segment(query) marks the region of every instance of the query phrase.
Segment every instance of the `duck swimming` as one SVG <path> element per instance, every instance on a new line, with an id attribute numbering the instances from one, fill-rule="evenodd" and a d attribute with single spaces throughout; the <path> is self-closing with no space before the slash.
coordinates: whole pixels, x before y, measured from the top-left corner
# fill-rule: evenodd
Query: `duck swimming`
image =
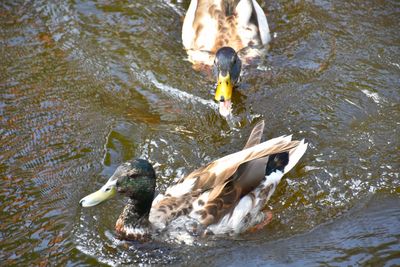
<path id="1" fill-rule="evenodd" d="M 233 88 L 237 84 L 241 72 L 242 62 L 245 63 L 250 59 L 258 56 L 260 51 L 257 48 L 268 43 L 271 38 L 267 19 L 260 5 L 254 0 L 192 0 L 187 11 L 183 24 L 182 31 L 182 41 L 191 62 L 195 64 L 199 64 L 212 65 L 214 74 L 217 79 L 217 87 L 215 96 L 215 100 L 221 103 L 219 109 L 221 115 L 226 116 L 230 114 L 231 110 L 231 100 Z"/>
<path id="2" fill-rule="evenodd" d="M 147 241 L 162 232 L 167 233 L 175 232 L 179 235 L 203 236 L 207 234 L 213 234 L 217 235 L 226 234 L 230 235 L 243 233 L 258 225 L 262 225 L 267 219 L 266 212 L 264 208 L 284 174 L 288 172 L 296 165 L 307 149 L 307 144 L 303 141 L 293 141 L 290 136 L 282 136 L 260 143 L 264 127 L 264 120 L 254 127 L 246 144 L 241 151 L 225 156 L 199 168 L 166 189 L 165 193 L 158 195 L 155 199 L 156 175 L 152 166 L 147 160 L 139 159 L 124 163 L 117 168 L 115 172 L 101 189 L 81 199 L 80 203 L 82 207 L 89 207 L 94 206 L 118 194 L 128 196 L 128 202 L 118 219 L 115 226 L 116 232 L 120 239 Z"/>

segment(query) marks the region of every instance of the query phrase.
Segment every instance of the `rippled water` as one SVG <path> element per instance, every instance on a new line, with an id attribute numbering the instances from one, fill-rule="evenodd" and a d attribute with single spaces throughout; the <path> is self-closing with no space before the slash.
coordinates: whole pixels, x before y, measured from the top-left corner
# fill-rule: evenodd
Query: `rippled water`
<path id="1" fill-rule="evenodd" d="M 56 1 L 0 2 L 0 146 L 0 259 L 4 265 L 50 264 L 54 265 L 158 263 L 213 265 L 250 263 L 254 265 L 400 265 L 400 183 L 399 179 L 400 69 L 400 4 L 396 1 L 268 1 L 263 3 L 274 37 L 267 58 L 245 69 L 244 79 L 233 101 L 236 123 L 228 122 L 219 116 L 212 100 L 214 86 L 209 73 L 192 70 L 180 40 L 180 29 L 188 1 L 133 1 L 120 3 L 83 1 Z M 178 247 L 166 244 L 142 244 L 116 241 L 113 230 L 114 223 L 124 204 L 124 199 L 115 199 L 93 209 L 80 209 L 78 200 L 103 184 L 121 162 L 136 157 L 148 157 L 156 167 L 160 191 L 174 179 L 213 159 L 242 148 L 252 127 L 261 117 L 266 119 L 265 137 L 270 138 L 284 134 L 293 134 L 296 139 L 305 138 L 311 145 L 302 161 L 281 183 L 269 204 L 274 213 L 273 221 L 261 232 L 232 239 L 210 240 L 199 247 Z"/>

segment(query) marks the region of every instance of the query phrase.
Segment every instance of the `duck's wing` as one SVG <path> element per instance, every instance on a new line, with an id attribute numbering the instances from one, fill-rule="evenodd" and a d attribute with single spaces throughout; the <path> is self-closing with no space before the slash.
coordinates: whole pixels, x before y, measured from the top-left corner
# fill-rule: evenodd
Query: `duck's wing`
<path id="1" fill-rule="evenodd" d="M 249 154 L 248 160 L 243 159 L 240 163 L 238 162 L 234 171 L 228 170 L 224 173 L 223 183 L 215 183 L 213 187 L 198 198 L 202 199 L 201 206 L 198 200 L 194 203 L 194 209 L 190 215 L 198 220 L 205 226 L 218 223 L 224 216 L 228 214 L 232 215 L 242 198 L 249 195 L 246 205 L 247 209 L 239 209 L 239 214 L 234 216 L 242 219 L 259 203 L 258 198 L 262 198 L 266 202 L 283 175 L 298 162 L 305 150 L 295 153 L 294 162 L 289 159 L 289 155 L 303 143 L 296 141 L 292 141 L 289 139 L 285 139 L 280 142 L 270 147 L 264 147 L 262 151 L 257 151 L 257 147 L 261 148 L 267 142 L 254 146 L 254 151 Z M 274 187 L 268 189 L 268 192 L 264 197 L 254 192 L 257 187 L 260 193 L 262 188 L 269 187 L 270 184 Z"/>
<path id="2" fill-rule="evenodd" d="M 263 45 L 267 44 L 270 40 L 270 33 L 268 24 L 267 19 L 262 9 L 256 0 L 240 0 L 237 4 L 235 10 L 235 20 L 236 30 L 237 34 L 240 39 L 242 44 L 241 48 L 249 46 L 259 45 Z"/>
<path id="3" fill-rule="evenodd" d="M 217 37 L 218 31 L 218 11 L 221 10 L 221 0 L 216 1 L 206 0 L 192 0 L 187 11 L 183 24 L 182 31 L 182 41 L 185 49 L 190 50 L 196 50 L 211 51 L 214 46 L 214 43 Z"/>
<path id="4" fill-rule="evenodd" d="M 193 28 L 193 23 L 195 16 L 197 8 L 197 0 L 192 0 L 186 13 L 183 24 L 182 29 L 182 42 L 185 49 L 192 49 L 192 44 L 196 34 Z"/>
<path id="5" fill-rule="evenodd" d="M 264 120 L 260 121 L 260 123 L 259 121 L 253 129 L 250 135 L 246 144 L 243 149 L 246 149 L 258 144 L 262 141 L 261 140 L 265 124 Z"/>
<path id="6" fill-rule="evenodd" d="M 253 5 L 253 8 L 256 14 L 257 20 L 257 25 L 262 43 L 263 44 L 265 45 L 266 44 L 271 40 L 269 26 L 264 12 L 256 0 L 251 0 Z"/>
<path id="7" fill-rule="evenodd" d="M 205 190 L 216 187 L 218 185 L 225 184 L 228 180 L 237 170 L 239 166 L 247 162 L 284 151 L 288 151 L 292 148 L 298 145 L 298 141 L 291 141 L 291 136 L 281 136 L 248 148 L 238 152 L 228 155 L 213 162 L 191 173 L 180 181 L 177 185 L 182 184 L 193 184 L 192 190 L 201 188 Z"/>
<path id="8" fill-rule="evenodd" d="M 235 172 L 239 165 L 245 162 L 259 157 L 258 153 L 262 153 L 263 149 L 260 147 L 257 154 L 257 149 L 251 149 L 260 144 L 265 124 L 264 120 L 262 120 L 254 127 L 243 149 L 243 150 L 214 161 L 194 171 L 179 181 L 175 186 L 171 187 L 168 191 L 177 192 L 182 191 L 177 188 L 191 187 L 191 190 L 201 189 L 204 191 L 214 187 L 220 184 L 224 184 L 229 177 Z M 268 141 L 268 144 L 277 144 L 282 141 L 285 137 L 280 137 Z M 187 192 L 186 190 L 181 190 Z"/>

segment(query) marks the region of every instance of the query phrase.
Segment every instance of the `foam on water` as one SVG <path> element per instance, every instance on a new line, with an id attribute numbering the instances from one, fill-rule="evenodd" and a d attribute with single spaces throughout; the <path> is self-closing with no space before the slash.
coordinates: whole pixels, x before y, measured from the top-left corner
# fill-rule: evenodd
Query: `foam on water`
<path id="1" fill-rule="evenodd" d="M 186 103 L 193 104 L 201 104 L 209 107 L 216 111 L 218 110 L 218 106 L 215 102 L 210 100 L 206 100 L 202 98 L 188 93 L 168 85 L 162 83 L 158 81 L 153 72 L 149 71 L 142 71 L 136 67 L 136 64 L 131 64 L 131 69 L 132 73 L 136 76 L 136 78 L 146 84 L 151 84 L 161 91 L 164 94 L 175 99 Z"/>

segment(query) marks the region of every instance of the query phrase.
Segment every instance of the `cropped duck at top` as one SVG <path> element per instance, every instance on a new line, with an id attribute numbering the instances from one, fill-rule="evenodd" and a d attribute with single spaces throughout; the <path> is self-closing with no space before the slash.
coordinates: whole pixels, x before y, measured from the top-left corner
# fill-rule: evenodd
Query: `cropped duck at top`
<path id="1" fill-rule="evenodd" d="M 94 206 L 118 194 L 125 194 L 130 199 L 116 222 L 116 231 L 120 239 L 137 240 L 143 241 L 160 237 L 187 242 L 178 238 L 184 236 L 199 237 L 209 234 L 239 234 L 266 222 L 266 213 L 263 209 L 283 176 L 295 166 L 307 149 L 307 144 L 303 141 L 293 141 L 290 136 L 282 136 L 260 143 L 264 127 L 264 120 L 254 127 L 246 144 L 241 151 L 225 156 L 199 168 L 166 189 L 165 193 L 158 195 L 155 199 L 156 175 L 154 169 L 148 161 L 141 159 L 137 159 L 125 163 L 118 167 L 106 184 L 99 190 L 81 199 L 80 204 L 84 207 Z"/>
<path id="2" fill-rule="evenodd" d="M 232 105 L 231 100 L 233 88 L 237 83 L 241 72 L 242 62 L 245 63 L 250 59 L 260 54 L 259 47 L 267 44 L 271 40 L 267 19 L 260 5 L 254 0 L 192 0 L 187 11 L 184 21 L 182 31 L 182 41 L 191 62 L 195 64 L 199 64 L 213 65 L 214 74 L 217 79 L 217 87 L 215 96 L 215 100 L 220 102 L 219 110 L 221 115 L 226 116 L 230 114 Z"/>

